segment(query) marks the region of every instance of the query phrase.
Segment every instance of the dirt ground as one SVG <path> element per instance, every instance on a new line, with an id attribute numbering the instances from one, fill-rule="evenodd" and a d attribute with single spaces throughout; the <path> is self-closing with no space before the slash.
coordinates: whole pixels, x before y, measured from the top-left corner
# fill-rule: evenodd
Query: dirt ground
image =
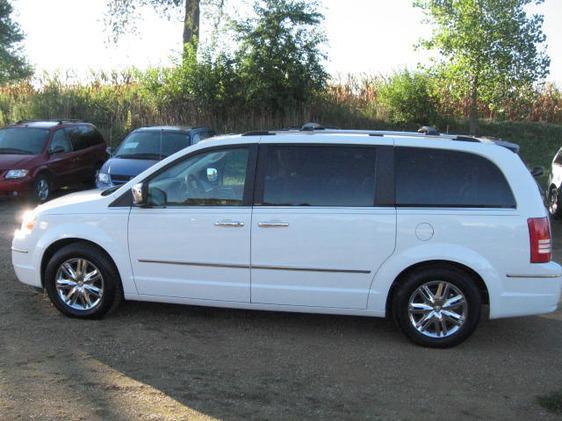
<path id="1" fill-rule="evenodd" d="M 242 311 L 128 302 L 109 317 L 100 321 L 81 321 L 65 318 L 53 308 L 46 297 L 17 282 L 10 262 L 10 243 L 20 205 L 4 201 L 0 205 L 0 419 L 89 419 L 300 419 L 305 418 L 360 419 L 558 419 L 537 404 L 537 397 L 562 388 L 562 310 L 545 316 L 488 321 L 483 321 L 472 338 L 457 348 L 446 350 L 424 349 L 409 343 L 388 320 L 377 319 Z M 556 259 L 562 262 L 562 223 L 554 223 Z"/>

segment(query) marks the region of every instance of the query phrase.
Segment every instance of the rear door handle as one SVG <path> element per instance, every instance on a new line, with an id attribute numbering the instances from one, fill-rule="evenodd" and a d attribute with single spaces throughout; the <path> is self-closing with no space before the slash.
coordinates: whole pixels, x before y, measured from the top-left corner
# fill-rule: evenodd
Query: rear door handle
<path id="1" fill-rule="evenodd" d="M 288 227 L 289 225 L 289 223 L 285 222 L 269 221 L 271 222 L 260 222 L 258 223 L 258 227 L 265 228 L 281 228 Z"/>
<path id="2" fill-rule="evenodd" d="M 224 220 L 220 220 L 215 223 L 215 226 L 220 227 L 244 227 L 244 222 L 238 221 Z"/>

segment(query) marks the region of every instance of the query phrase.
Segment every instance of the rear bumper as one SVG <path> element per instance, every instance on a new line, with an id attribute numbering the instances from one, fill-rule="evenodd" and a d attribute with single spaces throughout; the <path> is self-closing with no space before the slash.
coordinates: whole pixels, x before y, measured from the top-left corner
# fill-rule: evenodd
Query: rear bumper
<path id="1" fill-rule="evenodd" d="M 551 262 L 540 266 L 541 272 L 532 274 L 526 273 L 519 274 L 515 273 L 507 274 L 502 281 L 502 293 L 496 297 L 490 297 L 491 301 L 495 301 L 492 305 L 490 311 L 490 318 L 498 318 L 522 316 L 542 314 L 553 312 L 557 310 L 560 304 L 562 291 L 562 269 L 557 263 Z"/>

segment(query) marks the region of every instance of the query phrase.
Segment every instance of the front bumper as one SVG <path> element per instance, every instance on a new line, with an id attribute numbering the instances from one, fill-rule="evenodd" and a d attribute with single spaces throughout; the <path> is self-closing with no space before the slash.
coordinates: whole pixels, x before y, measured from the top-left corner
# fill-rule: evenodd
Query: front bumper
<path id="1" fill-rule="evenodd" d="M 40 230 L 36 228 L 30 232 L 25 232 L 20 229 L 16 230 L 13 237 L 11 249 L 12 259 L 12 264 L 17 277 L 20 282 L 35 287 L 41 287 L 40 261 L 41 252 L 37 247 L 37 242 L 40 235 Z"/>
<path id="2" fill-rule="evenodd" d="M 31 253 L 29 251 L 12 247 L 12 262 L 14 270 L 19 281 L 25 284 L 35 287 L 41 287 L 41 281 L 33 265 Z"/>
<path id="3" fill-rule="evenodd" d="M 33 186 L 33 179 L 26 177 L 21 179 L 8 180 L 4 179 L 0 180 L 0 197 L 18 197 L 24 195 L 28 193 L 32 190 Z"/>

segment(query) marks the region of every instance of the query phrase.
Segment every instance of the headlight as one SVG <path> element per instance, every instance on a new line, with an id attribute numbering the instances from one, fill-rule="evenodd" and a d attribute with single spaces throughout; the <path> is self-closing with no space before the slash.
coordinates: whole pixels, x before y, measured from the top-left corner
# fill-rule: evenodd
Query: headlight
<path id="1" fill-rule="evenodd" d="M 109 174 L 100 172 L 99 174 L 98 172 L 98 181 L 103 184 L 110 184 L 110 178 Z"/>
<path id="2" fill-rule="evenodd" d="M 25 177 L 28 175 L 29 171 L 24 169 L 18 169 L 14 170 L 10 170 L 6 173 L 5 178 L 8 179 L 17 179 Z"/>
<path id="3" fill-rule="evenodd" d="M 35 212 L 31 211 L 27 211 L 23 213 L 22 220 L 21 231 L 26 232 L 31 232 L 36 224 L 37 220 Z"/>

